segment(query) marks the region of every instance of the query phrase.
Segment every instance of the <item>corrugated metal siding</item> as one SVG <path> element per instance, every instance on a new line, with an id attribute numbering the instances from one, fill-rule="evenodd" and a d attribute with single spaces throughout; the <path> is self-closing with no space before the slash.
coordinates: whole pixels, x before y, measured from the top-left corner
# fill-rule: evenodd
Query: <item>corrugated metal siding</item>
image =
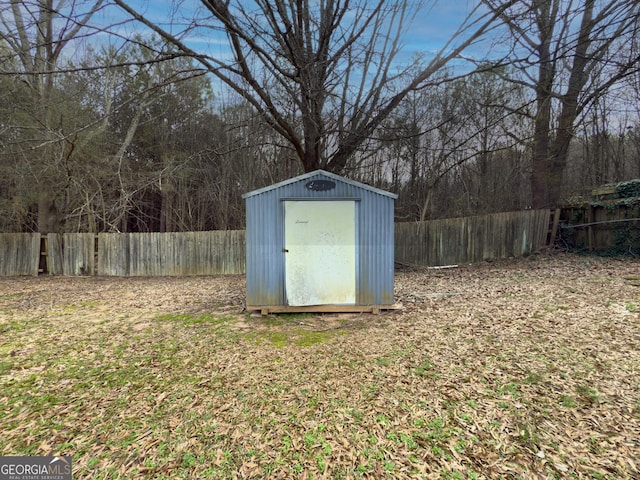
<path id="1" fill-rule="evenodd" d="M 365 186 L 361 187 L 355 182 L 323 172 L 314 172 L 274 186 L 246 194 L 246 245 L 247 305 L 258 306 L 273 306 L 286 305 L 284 258 L 284 216 L 283 199 L 357 199 L 356 259 L 358 264 L 356 273 L 357 291 L 357 305 L 384 305 L 393 303 L 394 245 L 394 195 Z M 306 188 L 307 182 L 320 179 L 333 181 L 337 185 L 334 189 L 323 191 L 313 191 Z"/>
<path id="2" fill-rule="evenodd" d="M 360 203 L 359 229 L 360 233 L 359 242 L 360 261 L 359 274 L 358 303 L 362 305 L 382 305 L 394 303 L 393 286 L 394 264 L 394 204 L 393 199 L 367 192 L 367 199 Z"/>
<path id="3" fill-rule="evenodd" d="M 247 289 L 247 305 L 284 305 L 284 265 L 282 248 L 284 244 L 282 221 L 282 207 L 278 198 L 279 191 L 273 190 L 246 199 L 246 267 Z"/>

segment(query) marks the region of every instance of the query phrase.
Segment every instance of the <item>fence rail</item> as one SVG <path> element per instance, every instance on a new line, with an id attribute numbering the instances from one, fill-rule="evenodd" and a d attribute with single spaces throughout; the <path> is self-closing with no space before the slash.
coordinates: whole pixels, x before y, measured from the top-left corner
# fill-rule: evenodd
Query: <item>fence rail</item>
<path id="1" fill-rule="evenodd" d="M 55 275 L 161 276 L 186 275 L 245 274 L 245 232 L 241 230 L 228 231 L 152 233 L 50 234 L 0 234 L 0 276 L 37 275 L 44 272 Z M 549 226 L 549 210 L 534 210 L 416 223 L 398 223 L 395 227 L 395 257 L 398 262 L 431 266 L 482 261 L 489 258 L 496 259 L 529 254 L 545 245 Z"/>

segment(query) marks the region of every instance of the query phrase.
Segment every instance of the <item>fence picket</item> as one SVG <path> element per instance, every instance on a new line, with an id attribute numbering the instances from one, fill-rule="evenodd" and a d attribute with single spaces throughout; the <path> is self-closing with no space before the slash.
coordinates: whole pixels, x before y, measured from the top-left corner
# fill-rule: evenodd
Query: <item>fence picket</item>
<path id="1" fill-rule="evenodd" d="M 54 275 L 59 275 L 64 273 L 64 254 L 62 236 L 61 234 L 53 233 L 49 233 L 47 236 L 47 273 Z"/>

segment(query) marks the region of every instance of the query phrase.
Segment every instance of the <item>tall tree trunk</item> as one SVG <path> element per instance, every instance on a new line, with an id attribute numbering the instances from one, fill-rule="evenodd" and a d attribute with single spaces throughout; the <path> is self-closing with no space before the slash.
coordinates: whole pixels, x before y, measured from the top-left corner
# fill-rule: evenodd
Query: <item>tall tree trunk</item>
<path id="1" fill-rule="evenodd" d="M 552 11 L 552 2 L 542 0 L 534 5 L 537 10 L 537 22 L 540 32 L 540 42 L 537 48 L 539 61 L 538 68 L 538 80 L 535 86 L 536 102 L 536 115 L 534 122 L 531 181 L 532 208 L 536 209 L 549 207 L 548 184 L 551 176 L 549 150 L 551 131 L 551 121 L 553 86 L 555 75 L 555 62 L 552 57 L 551 46 L 553 35 L 555 15 Z"/>
<path id="2" fill-rule="evenodd" d="M 549 152 L 548 183 L 547 201 L 549 206 L 557 206 L 561 200 L 562 194 L 563 175 L 567 165 L 570 144 L 575 132 L 575 123 L 579 113 L 579 108 L 578 104 L 580 95 L 587 81 L 588 51 L 591 44 L 591 35 L 593 27 L 593 12 L 595 0 L 586 0 L 581 22 L 579 33 L 569 77 L 566 93 L 561 97 L 561 108 L 555 137 L 551 143 Z"/>
<path id="3" fill-rule="evenodd" d="M 37 224 L 37 231 L 42 234 L 53 233 L 58 233 L 60 225 L 60 216 L 57 208 L 55 204 L 55 198 L 50 192 L 43 192 L 39 197 L 38 201 Z"/>

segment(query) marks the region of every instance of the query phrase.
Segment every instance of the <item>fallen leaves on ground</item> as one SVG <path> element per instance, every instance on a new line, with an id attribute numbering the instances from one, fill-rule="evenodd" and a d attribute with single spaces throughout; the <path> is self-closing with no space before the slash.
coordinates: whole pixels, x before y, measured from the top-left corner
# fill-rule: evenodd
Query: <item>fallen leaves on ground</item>
<path id="1" fill-rule="evenodd" d="M 75 478 L 565 478 L 638 478 L 640 469 L 640 261 L 546 253 L 529 258 L 439 270 L 405 268 L 396 274 L 396 299 L 405 308 L 376 315 L 360 314 L 286 315 L 264 317 L 243 312 L 244 276 L 160 278 L 56 277 L 0 278 L 0 454 L 4 455 L 46 455 L 54 452 L 73 456 Z"/>

